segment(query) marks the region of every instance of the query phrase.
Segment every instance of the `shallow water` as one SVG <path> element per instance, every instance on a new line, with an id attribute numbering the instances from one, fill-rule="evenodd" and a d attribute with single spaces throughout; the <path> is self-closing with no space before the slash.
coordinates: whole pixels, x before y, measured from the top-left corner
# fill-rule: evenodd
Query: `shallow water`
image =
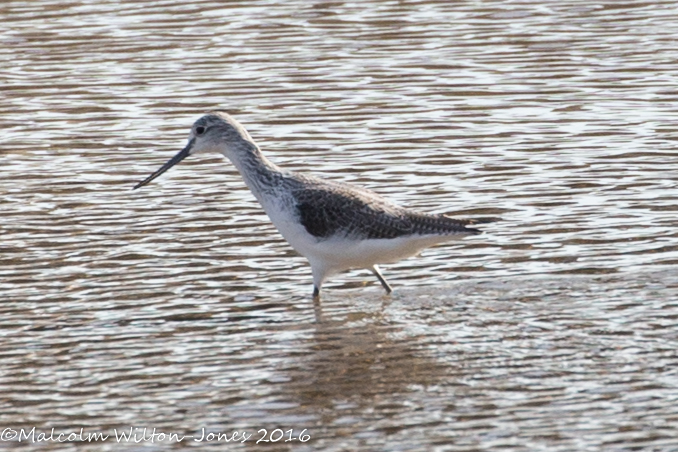
<path id="1" fill-rule="evenodd" d="M 241 447 L 256 450 L 257 429 L 307 430 L 310 440 L 268 444 L 267 450 L 665 450 L 678 450 L 677 338 L 678 181 L 675 47 L 678 19 L 674 2 L 395 2 L 257 1 L 60 2 L 40 0 L 0 4 L 0 59 L 4 60 L 0 86 L 0 234 L 0 427 L 111 433 L 132 426 L 186 435 L 247 429 L 254 436 Z M 191 122 L 211 108 L 225 108 L 241 121 L 271 159 L 284 167 L 363 185 L 403 204 L 429 212 L 503 217 L 482 235 L 427 250 L 421 256 L 383 268 L 397 294 L 389 300 L 371 275 L 357 270 L 330 280 L 321 308 L 310 302 L 310 268 L 281 239 L 231 166 L 217 156 L 194 156 L 142 190 L 130 189 L 183 147 Z M 44 449 L 121 450 L 112 439 L 96 444 L 45 442 Z M 143 441 L 125 444 L 126 450 L 162 450 L 168 445 Z M 186 440 L 172 445 L 223 448 L 225 443 Z"/>

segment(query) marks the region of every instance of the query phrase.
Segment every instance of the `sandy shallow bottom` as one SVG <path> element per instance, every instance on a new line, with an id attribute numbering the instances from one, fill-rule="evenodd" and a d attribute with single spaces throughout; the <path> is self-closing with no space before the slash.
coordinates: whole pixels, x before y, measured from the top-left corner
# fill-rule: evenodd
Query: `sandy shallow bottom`
<path id="1" fill-rule="evenodd" d="M 128 304 L 95 309 L 61 303 L 27 306 L 18 302 L 2 304 L 3 397 L 0 424 L 16 429 L 37 426 L 37 431 L 104 432 L 112 437 L 100 443 L 47 444 L 48 448 L 63 450 L 121 450 L 114 434 L 133 428 L 139 442 L 127 441 L 125 450 L 162 450 L 169 445 L 223 448 L 225 440 L 196 441 L 208 434 L 246 432 L 254 436 L 234 448 L 260 450 L 473 450 L 675 450 L 678 446 L 674 428 L 678 419 L 677 350 L 678 278 L 672 270 L 608 276 L 514 277 L 398 289 L 393 297 L 383 297 L 377 287 L 328 291 L 321 307 L 302 297 L 242 298 L 196 304 L 170 303 L 160 309 Z M 265 444 L 256 442 L 264 433 L 260 429 L 309 439 Z M 153 428 L 159 433 L 183 435 L 183 441 L 149 440 Z M 14 448 L 18 444 L 9 442 L 0 446 Z M 36 447 L 24 441 L 24 449 Z"/>
<path id="2" fill-rule="evenodd" d="M 0 3 L 0 420 L 0 449 L 87 451 L 160 451 L 189 447 L 236 450 L 354 451 L 678 451 L 678 281 L 677 45 L 678 15 L 675 1 L 563 0 L 478 1 L 162 0 L 35 0 Z M 182 148 L 193 120 L 214 108 L 229 110 L 247 129 L 268 157 L 283 168 L 367 187 L 400 204 L 426 212 L 463 217 L 501 216 L 502 221 L 484 226 L 485 234 L 426 250 L 421 256 L 382 268 L 397 293 L 386 299 L 372 275 L 357 271 L 331 278 L 321 307 L 310 302 L 311 270 L 284 242 L 232 166 L 217 155 L 192 156 L 142 190 L 130 190 Z M 11 431 L 36 428 L 37 432 L 134 433 L 123 445 L 113 437 L 96 443 L 16 442 Z M 234 431 L 253 435 L 244 443 L 233 444 Z"/>

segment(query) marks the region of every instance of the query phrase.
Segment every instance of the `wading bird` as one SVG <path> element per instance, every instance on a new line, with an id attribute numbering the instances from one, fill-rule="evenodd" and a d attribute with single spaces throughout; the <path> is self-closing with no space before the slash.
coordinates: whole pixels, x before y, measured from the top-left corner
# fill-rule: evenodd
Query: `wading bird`
<path id="1" fill-rule="evenodd" d="M 368 269 L 374 274 L 388 294 L 393 291 L 381 273 L 378 264 L 394 262 L 416 254 L 423 249 L 438 243 L 480 233 L 478 229 L 467 227 L 474 224 L 490 222 L 494 219 L 463 220 L 417 212 L 397 205 L 369 190 L 341 182 L 327 181 L 313 176 L 284 171 L 266 158 L 243 126 L 229 115 L 220 111 L 212 111 L 193 123 L 187 146 L 155 172 L 134 187 L 136 189 L 146 185 L 190 155 L 205 152 L 220 152 L 232 162 L 273 223 L 288 243 L 310 263 L 313 277 L 313 297 L 318 299 L 324 281 L 334 274 L 353 268 Z"/>

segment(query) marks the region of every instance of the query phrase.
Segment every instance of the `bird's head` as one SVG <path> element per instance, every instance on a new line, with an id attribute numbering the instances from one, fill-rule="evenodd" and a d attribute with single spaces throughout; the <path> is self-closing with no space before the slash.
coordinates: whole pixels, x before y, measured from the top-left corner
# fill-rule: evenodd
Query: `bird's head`
<path id="1" fill-rule="evenodd" d="M 212 111 L 203 116 L 194 123 L 189 134 L 187 145 L 177 154 L 155 172 L 134 187 L 136 189 L 146 185 L 183 160 L 190 155 L 213 151 L 220 152 L 233 161 L 237 158 L 239 153 L 250 152 L 257 147 L 248 133 L 243 126 L 229 115 L 221 111 Z"/>

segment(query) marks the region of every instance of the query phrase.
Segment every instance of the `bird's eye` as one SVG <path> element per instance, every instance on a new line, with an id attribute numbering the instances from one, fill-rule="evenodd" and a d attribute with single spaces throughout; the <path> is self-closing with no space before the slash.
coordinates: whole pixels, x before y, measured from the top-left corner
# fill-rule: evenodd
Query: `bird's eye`
<path id="1" fill-rule="evenodd" d="M 205 131 L 206 130 L 205 127 L 201 126 L 199 126 L 195 128 L 195 134 L 199 136 L 200 135 L 202 135 Z"/>

